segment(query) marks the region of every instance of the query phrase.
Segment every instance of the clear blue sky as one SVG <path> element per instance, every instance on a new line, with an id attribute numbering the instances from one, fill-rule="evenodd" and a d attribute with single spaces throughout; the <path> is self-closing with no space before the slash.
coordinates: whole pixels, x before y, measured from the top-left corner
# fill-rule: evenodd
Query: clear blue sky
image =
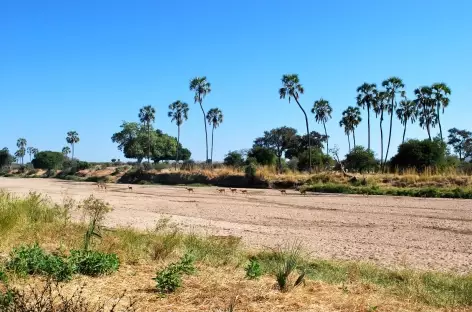
<path id="1" fill-rule="evenodd" d="M 374 0 L 302 1 L 254 0 L 224 1 L 220 0 L 184 1 L 32 1 L 2 0 L 0 5 L 0 147 L 7 146 L 14 152 L 17 137 L 25 137 L 30 145 L 43 150 L 60 150 L 64 145 L 67 130 L 76 130 L 80 135 L 81 141 L 76 148 L 76 155 L 82 160 L 103 161 L 113 158 L 124 158 L 109 137 L 119 129 L 122 120 L 136 121 L 139 107 L 152 104 L 157 110 L 156 127 L 176 136 L 176 128 L 167 117 L 168 105 L 175 100 L 187 101 L 191 107 L 189 119 L 182 127 L 182 143 L 193 152 L 192 159 L 204 160 L 204 133 L 201 113 L 188 87 L 191 77 L 207 75 L 213 90 L 204 103 L 205 108 L 219 107 L 224 113 L 224 122 L 215 133 L 215 159 L 222 159 L 229 150 L 249 148 L 255 138 L 266 130 L 283 125 L 292 126 L 304 133 L 304 119 L 296 104 L 278 99 L 281 76 L 286 73 L 298 73 L 306 91 L 301 98 L 302 104 L 308 111 L 319 97 L 329 100 L 334 109 L 333 118 L 327 125 L 331 145 L 338 144 L 344 154 L 347 150 L 347 140 L 338 124 L 343 109 L 355 104 L 356 88 L 365 81 L 378 83 L 391 76 L 399 76 L 404 80 L 410 97 L 417 86 L 444 81 L 452 88 L 451 104 L 442 119 L 444 131 L 452 127 L 471 129 L 472 67 L 472 1 L 406 0 L 387 2 Z M 357 130 L 357 143 L 367 145 L 367 121 L 363 112 L 364 121 Z M 391 156 L 401 139 L 400 123 L 395 121 Z M 417 126 L 410 126 L 406 136 L 426 138 L 426 132 Z M 379 151 L 378 124 L 376 119 L 373 123 L 373 148 Z M 323 128 L 310 116 L 311 128 L 321 132 Z"/>

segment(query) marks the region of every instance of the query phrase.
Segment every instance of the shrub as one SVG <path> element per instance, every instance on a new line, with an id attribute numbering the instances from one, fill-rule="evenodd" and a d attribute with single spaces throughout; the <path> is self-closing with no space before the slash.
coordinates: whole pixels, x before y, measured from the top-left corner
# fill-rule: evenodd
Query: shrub
<path id="1" fill-rule="evenodd" d="M 257 163 L 261 165 L 268 166 L 273 166 L 276 162 L 276 156 L 272 149 L 267 148 L 259 146 L 254 146 L 247 154 L 248 158 L 252 158 L 256 159 Z"/>
<path id="2" fill-rule="evenodd" d="M 9 153 L 8 149 L 4 148 L 5 149 L 0 150 L 0 168 L 9 166 L 13 163 L 14 159 L 14 157 Z"/>
<path id="3" fill-rule="evenodd" d="M 47 151 L 43 151 L 37 153 L 32 161 L 34 168 L 39 169 L 49 169 L 47 170 L 58 169 L 62 165 L 64 158 L 63 154 L 59 152 Z"/>
<path id="4" fill-rule="evenodd" d="M 392 169 L 397 167 L 403 169 L 413 167 L 421 171 L 428 167 L 434 167 L 438 168 L 443 167 L 446 163 L 446 144 L 438 140 L 410 140 L 402 144 L 398 148 L 398 152 L 391 160 Z"/>
<path id="5" fill-rule="evenodd" d="M 249 163 L 245 168 L 245 175 L 248 179 L 252 179 L 251 180 L 255 178 L 257 171 L 257 166 L 253 163 Z"/>
<path id="6" fill-rule="evenodd" d="M 251 258 L 249 263 L 246 267 L 245 269 L 246 273 L 246 277 L 249 279 L 258 279 L 262 274 L 262 272 L 260 264 L 257 259 L 253 258 Z"/>
<path id="7" fill-rule="evenodd" d="M 182 275 L 185 274 L 189 275 L 195 272 L 194 262 L 195 258 L 190 254 L 186 254 L 176 263 L 172 263 L 162 270 L 157 273 L 154 279 L 156 282 L 156 287 L 159 293 L 163 294 L 175 292 L 182 284 Z"/>
<path id="8" fill-rule="evenodd" d="M 238 151 L 229 151 L 225 157 L 224 160 L 224 165 L 234 167 L 239 167 L 243 166 L 244 162 L 244 157 L 242 153 Z"/>
<path id="9" fill-rule="evenodd" d="M 118 258 L 116 254 L 109 254 L 98 252 L 99 251 L 72 250 L 69 259 L 76 272 L 84 275 L 93 276 L 106 275 L 114 272 L 118 270 L 120 263 Z"/>
<path id="10" fill-rule="evenodd" d="M 362 173 L 368 171 L 375 170 L 378 166 L 377 162 L 374 155 L 374 151 L 368 150 L 362 146 L 356 146 L 346 155 L 346 159 L 344 161 L 345 168 L 350 171 Z"/>

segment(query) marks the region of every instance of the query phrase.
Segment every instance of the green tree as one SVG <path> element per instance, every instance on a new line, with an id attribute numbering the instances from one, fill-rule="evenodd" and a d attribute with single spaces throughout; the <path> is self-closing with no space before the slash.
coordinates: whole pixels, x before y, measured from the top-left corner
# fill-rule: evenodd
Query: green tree
<path id="1" fill-rule="evenodd" d="M 293 140 L 297 133 L 296 129 L 284 126 L 267 131 L 264 132 L 264 136 L 256 139 L 254 142 L 254 146 L 259 146 L 271 149 L 277 157 L 278 171 L 281 172 L 282 168 L 282 163 L 281 159 L 284 154 L 291 146 Z"/>
<path id="2" fill-rule="evenodd" d="M 276 162 L 276 156 L 273 150 L 270 148 L 263 146 L 254 145 L 248 152 L 247 157 L 249 159 L 254 159 L 256 160 L 258 164 L 265 166 L 273 166 Z"/>
<path id="3" fill-rule="evenodd" d="M 396 77 L 392 77 L 382 82 L 382 86 L 386 89 L 386 96 L 389 103 L 387 106 L 387 112 L 390 116 L 389 134 L 386 153 L 385 155 L 385 159 L 384 163 L 386 163 L 388 158 L 389 149 L 391 141 L 392 130 L 393 118 L 394 113 L 395 115 L 396 103 L 396 95 L 399 94 L 404 97 L 405 91 L 403 90 L 405 86 L 403 82 L 400 78 Z"/>
<path id="4" fill-rule="evenodd" d="M 169 105 L 169 108 L 168 117 L 170 117 L 172 122 L 175 122 L 178 128 L 177 144 L 178 146 L 179 147 L 180 143 L 180 127 L 183 123 L 185 121 L 188 119 L 188 110 L 189 112 L 188 104 L 180 101 L 176 101 Z M 176 156 L 176 160 L 175 167 L 177 170 L 177 165 L 179 157 L 179 149 L 181 149 L 177 147 Z"/>
<path id="5" fill-rule="evenodd" d="M 67 146 L 66 146 L 62 148 L 62 153 L 64 157 L 69 157 L 67 156 L 71 153 L 71 149 Z"/>
<path id="6" fill-rule="evenodd" d="M 442 113 L 444 113 L 444 109 L 449 105 L 450 100 L 448 96 L 451 94 L 451 89 L 444 83 L 436 83 L 431 86 L 432 95 L 432 101 L 434 101 L 436 108 L 437 121 L 439 128 L 441 141 L 443 141 L 443 136 L 441 123 L 440 118 L 440 110 L 442 107 Z"/>
<path id="7" fill-rule="evenodd" d="M 27 143 L 26 139 L 22 138 L 19 138 L 17 141 L 17 145 L 18 149 L 15 153 L 15 155 L 17 158 L 21 158 L 21 163 L 23 166 L 24 162 L 24 157 L 26 153 L 26 149 Z"/>
<path id="8" fill-rule="evenodd" d="M 53 169 L 57 169 L 61 167 L 64 160 L 64 155 L 60 152 L 47 151 L 43 151 L 37 153 L 32 161 L 33 166 L 37 169 L 45 169 L 49 170 Z"/>
<path id="9" fill-rule="evenodd" d="M 211 91 L 211 84 L 207 80 L 205 76 L 201 77 L 196 77 L 190 81 L 190 85 L 189 87 L 191 91 L 194 91 L 194 103 L 199 103 L 203 116 L 205 132 L 206 152 L 206 163 L 209 159 L 208 150 L 208 141 L 207 128 L 206 117 L 205 112 L 202 105 L 203 100 Z"/>
<path id="10" fill-rule="evenodd" d="M 377 91 L 376 87 L 377 88 L 376 84 L 370 84 L 366 82 L 356 89 L 358 94 L 356 99 L 357 101 L 357 105 L 363 109 L 367 109 L 368 133 L 368 149 L 371 150 L 371 146 L 370 113 L 371 110 L 375 105 Z"/>
<path id="11" fill-rule="evenodd" d="M 235 167 L 238 168 L 243 166 L 244 164 L 244 156 L 242 152 L 240 151 L 229 151 L 226 155 L 224 159 L 224 164 L 227 166 Z"/>
<path id="12" fill-rule="evenodd" d="M 38 149 L 33 147 L 28 147 L 27 150 L 28 156 L 29 154 L 30 162 L 32 161 L 32 155 L 36 155 L 38 153 Z"/>
<path id="13" fill-rule="evenodd" d="M 297 74 L 284 74 L 281 80 L 282 82 L 282 86 L 279 90 L 280 99 L 284 99 L 288 97 L 289 104 L 292 97 L 294 99 L 301 110 L 304 114 L 306 127 L 306 131 L 308 138 L 308 147 L 310 160 L 309 161 L 309 167 L 311 172 L 312 165 L 311 156 L 312 158 L 311 149 L 311 143 L 309 133 L 310 135 L 309 127 L 308 118 L 306 113 L 299 101 L 299 95 L 304 93 L 304 88 L 300 83 L 299 78 Z"/>
<path id="14" fill-rule="evenodd" d="M 344 162 L 345 168 L 349 169 L 349 171 L 356 171 L 361 173 L 375 169 L 377 166 L 377 162 L 374 154 L 372 150 L 366 149 L 362 146 L 356 146 L 347 154 Z"/>
<path id="15" fill-rule="evenodd" d="M 147 153 L 148 163 L 150 162 L 151 152 L 151 124 L 154 122 L 155 118 L 155 110 L 152 106 L 148 105 L 141 108 L 138 116 L 141 123 L 147 128 L 148 136 L 148 149 Z"/>
<path id="16" fill-rule="evenodd" d="M 222 111 L 218 108 L 213 108 L 208 111 L 206 117 L 208 124 L 212 126 L 212 131 L 211 150 L 211 154 L 210 163 L 214 162 L 213 161 L 213 157 L 214 137 L 214 131 L 223 121 L 223 116 Z"/>
<path id="17" fill-rule="evenodd" d="M 402 142 L 403 144 L 405 141 L 405 137 L 407 125 L 410 120 L 412 124 L 416 121 L 416 120 L 418 113 L 416 103 L 413 101 L 408 100 L 405 96 L 404 99 L 400 101 L 399 106 L 400 107 L 396 110 L 396 114 L 401 123 L 404 127 Z"/>
<path id="18" fill-rule="evenodd" d="M 67 132 L 66 142 L 70 144 L 72 148 L 71 160 L 72 159 L 74 159 L 74 152 L 75 144 L 76 144 L 80 141 L 79 134 L 75 131 L 71 131 Z"/>
<path id="19" fill-rule="evenodd" d="M 314 102 L 314 105 L 311 111 L 315 115 L 315 119 L 318 123 L 322 123 L 324 128 L 326 139 L 326 154 L 329 155 L 329 139 L 326 128 L 326 122 L 333 117 L 331 117 L 332 109 L 328 101 L 321 98 L 320 100 Z"/>
<path id="20" fill-rule="evenodd" d="M 415 102 L 419 113 L 419 123 L 422 128 L 427 130 L 428 136 L 430 141 L 432 140 L 431 133 L 431 128 L 434 128 L 437 122 L 438 115 L 436 113 L 435 108 L 435 103 L 432 97 L 432 92 L 433 94 L 432 88 L 427 86 L 423 86 L 414 90 L 416 98 Z"/>
<path id="21" fill-rule="evenodd" d="M 339 124 L 340 127 L 344 129 L 344 133 L 345 133 L 348 139 L 348 144 L 349 152 L 351 151 L 350 136 L 350 134 L 353 130 L 352 126 L 349 122 L 348 118 L 344 116 L 343 116 L 340 121 Z"/>
<path id="22" fill-rule="evenodd" d="M 0 169 L 4 167 L 10 166 L 13 161 L 14 161 L 14 157 L 10 154 L 9 150 L 6 147 L 1 150 L 0 151 Z"/>
<path id="23" fill-rule="evenodd" d="M 397 167 L 401 169 L 413 167 L 420 171 L 428 167 L 433 167 L 440 168 L 446 164 L 446 144 L 439 139 L 431 140 L 428 139 L 424 140 L 409 140 L 402 144 L 398 148 L 398 152 L 391 160 L 392 167 Z"/>
<path id="24" fill-rule="evenodd" d="M 466 156 L 467 158 L 467 148 L 472 142 L 472 132 L 470 131 L 464 130 L 460 130 L 456 128 L 453 128 L 448 130 L 449 134 L 448 139 L 447 145 L 448 144 L 452 146 L 456 154 L 458 154 L 460 162 L 461 160 L 462 162 Z"/>
<path id="25" fill-rule="evenodd" d="M 299 135 L 297 134 L 291 139 L 289 147 L 285 153 L 285 157 L 290 159 L 294 157 L 299 158 L 302 153 L 306 152 L 305 154 L 308 158 L 308 139 L 307 135 Z M 321 150 L 324 146 L 323 143 L 327 141 L 327 136 L 321 134 L 316 131 L 311 131 L 310 135 L 310 139 L 312 150 L 313 151 L 317 149 Z M 309 158 L 306 163 L 307 165 L 305 169 L 309 169 Z M 313 164 L 317 163 L 313 157 Z M 312 152 L 312 156 L 317 154 Z"/>
<path id="26" fill-rule="evenodd" d="M 345 131 L 349 138 L 349 132 L 352 132 L 353 138 L 354 147 L 356 147 L 355 132 L 355 128 L 359 125 L 362 120 L 360 111 L 358 107 L 354 107 L 350 106 L 342 113 L 342 119 L 340 123 L 340 126 L 345 128 Z"/>
<path id="27" fill-rule="evenodd" d="M 386 110 L 388 105 L 387 100 L 387 96 L 385 92 L 381 91 L 375 91 L 374 95 L 373 108 L 377 118 L 378 117 L 380 116 L 380 139 L 381 147 L 380 164 L 382 171 L 383 169 L 383 145 L 384 141 L 383 136 L 383 127 L 384 113 Z"/>

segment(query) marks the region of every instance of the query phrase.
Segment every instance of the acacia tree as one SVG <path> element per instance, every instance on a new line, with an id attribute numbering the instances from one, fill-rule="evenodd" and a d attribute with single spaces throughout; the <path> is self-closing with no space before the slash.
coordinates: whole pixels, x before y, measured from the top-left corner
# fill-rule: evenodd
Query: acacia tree
<path id="1" fill-rule="evenodd" d="M 435 103 L 432 97 L 432 88 L 427 86 L 423 86 L 414 90 L 414 93 L 416 97 L 415 103 L 419 112 L 419 123 L 422 128 L 427 130 L 429 140 L 432 140 L 431 133 L 431 128 L 436 126 L 438 116 L 435 111 Z"/>
<path id="2" fill-rule="evenodd" d="M 311 111 L 315 115 L 315 119 L 318 123 L 322 123 L 324 128 L 326 139 L 326 153 L 328 157 L 329 155 L 329 145 L 328 147 L 329 140 L 328 142 L 329 136 L 328 138 L 326 127 L 326 122 L 333 117 L 331 117 L 332 109 L 328 101 L 322 98 L 319 100 L 314 102 L 314 105 Z"/>
<path id="3" fill-rule="evenodd" d="M 362 120 L 360 111 L 358 107 L 354 107 L 350 106 L 341 114 L 343 115 L 343 119 L 342 120 L 343 126 L 348 128 L 348 130 L 352 132 L 353 138 L 354 148 L 356 147 L 355 132 L 355 128 L 359 125 Z"/>
<path id="4" fill-rule="evenodd" d="M 460 130 L 456 128 L 453 128 L 448 130 L 449 133 L 448 140 L 447 144 L 451 145 L 456 153 L 458 154 L 459 158 L 460 161 L 464 160 L 464 158 L 468 156 L 467 153 L 467 148 L 472 142 L 472 132 L 470 131 L 464 130 Z"/>
<path id="5" fill-rule="evenodd" d="M 18 149 L 15 153 L 15 155 L 17 158 L 21 158 L 21 163 L 23 166 L 24 162 L 24 157 L 26 153 L 26 149 L 27 143 L 26 139 L 22 138 L 19 138 L 17 141 L 17 145 Z"/>
<path id="6" fill-rule="evenodd" d="M 387 104 L 386 99 L 387 101 L 386 93 L 382 91 L 375 91 L 373 109 L 376 115 L 376 117 L 380 116 L 380 133 L 381 153 L 380 162 L 381 170 L 383 170 L 383 127 L 384 113 L 387 107 Z"/>
<path id="7" fill-rule="evenodd" d="M 392 128 L 393 120 L 393 116 L 395 112 L 396 104 L 395 98 L 397 94 L 404 95 L 405 90 L 404 92 L 403 88 L 405 87 L 403 82 L 400 78 L 396 77 L 392 77 L 382 82 L 382 86 L 386 89 L 386 95 L 388 103 L 387 108 L 387 112 L 390 116 L 390 120 L 389 133 L 387 148 L 385 156 L 385 160 L 384 163 L 386 163 L 388 158 L 389 149 L 391 140 Z"/>
<path id="8" fill-rule="evenodd" d="M 208 122 L 208 124 L 212 126 L 212 130 L 211 151 L 211 155 L 210 162 L 211 164 L 213 160 L 213 156 L 214 136 L 214 131 L 223 121 L 223 116 L 222 111 L 218 108 L 213 108 L 208 111 L 206 118 Z"/>
<path id="9" fill-rule="evenodd" d="M 62 148 L 62 153 L 64 157 L 66 157 L 71 153 L 71 149 L 67 146 L 66 146 Z"/>
<path id="10" fill-rule="evenodd" d="M 172 122 L 175 122 L 178 128 L 176 159 L 175 167 L 177 170 L 177 164 L 179 159 L 180 139 L 180 127 L 183 123 L 184 121 L 188 119 L 188 110 L 189 112 L 188 104 L 180 101 L 176 101 L 169 105 L 169 108 L 168 117 L 170 117 Z"/>
<path id="11" fill-rule="evenodd" d="M 26 150 L 29 156 L 30 160 L 31 163 L 32 160 L 32 155 L 36 155 L 38 153 L 38 149 L 33 147 L 28 147 Z"/>
<path id="12" fill-rule="evenodd" d="M 356 89 L 358 94 L 356 99 L 357 101 L 357 105 L 363 109 L 367 109 L 368 123 L 368 150 L 371 150 L 371 141 L 370 118 L 370 113 L 371 109 L 375 106 L 375 103 L 377 88 L 376 84 L 370 84 L 366 82 Z"/>
<path id="13" fill-rule="evenodd" d="M 74 157 L 74 152 L 75 144 L 76 144 L 80 141 L 79 134 L 75 131 L 69 131 L 67 134 L 66 141 L 71 145 L 72 151 L 71 158 L 73 161 Z"/>
<path id="14" fill-rule="evenodd" d="M 277 158 L 278 171 L 281 172 L 282 167 L 281 158 L 284 153 L 292 146 L 292 143 L 296 136 L 297 130 L 293 128 L 284 126 L 284 127 L 275 128 L 269 131 L 264 131 L 263 137 L 257 138 L 254 141 L 254 146 L 270 149 L 274 153 Z"/>
<path id="15" fill-rule="evenodd" d="M 138 116 L 141 123 L 147 128 L 148 136 L 148 154 L 147 152 L 148 159 L 148 163 L 150 163 L 151 149 L 151 123 L 153 123 L 155 119 L 155 110 L 152 106 L 148 105 L 141 108 Z"/>
<path id="16" fill-rule="evenodd" d="M 442 113 L 444 113 L 444 109 L 448 106 L 450 101 L 448 97 L 451 93 L 451 91 L 449 87 L 444 83 L 436 83 L 431 86 L 432 95 L 432 100 L 434 101 L 436 108 L 437 121 L 439 128 L 441 141 L 443 141 L 442 126 L 441 127 L 440 114 L 440 110 L 442 107 Z"/>
<path id="17" fill-rule="evenodd" d="M 211 84 L 207 80 L 205 76 L 201 77 L 196 77 L 190 81 L 190 85 L 189 87 L 191 91 L 194 91 L 194 103 L 199 103 L 202 112 L 204 123 L 205 132 L 206 154 L 206 163 L 209 159 L 208 154 L 208 141 L 207 128 L 206 117 L 205 112 L 202 105 L 203 100 L 211 91 Z"/>
<path id="18" fill-rule="evenodd" d="M 303 108 L 300 104 L 299 99 L 299 95 L 304 93 L 304 88 L 300 83 L 299 78 L 297 74 L 284 74 L 281 80 L 282 82 L 282 88 L 279 89 L 279 93 L 280 99 L 284 99 L 288 97 L 289 104 L 292 97 L 294 99 L 303 113 L 305 118 L 306 127 L 308 139 L 309 159 L 309 169 L 311 173 L 312 167 L 312 161 L 311 144 L 309 126 L 307 114 Z"/>
<path id="19" fill-rule="evenodd" d="M 401 123 L 404 127 L 403 135 L 402 140 L 402 145 L 405 141 L 405 137 L 407 125 L 410 120 L 412 124 L 416 121 L 416 120 L 418 112 L 417 113 L 417 108 L 415 103 L 416 102 L 408 100 L 404 95 L 404 99 L 400 101 L 399 106 L 400 107 L 396 110 L 396 114 Z"/>

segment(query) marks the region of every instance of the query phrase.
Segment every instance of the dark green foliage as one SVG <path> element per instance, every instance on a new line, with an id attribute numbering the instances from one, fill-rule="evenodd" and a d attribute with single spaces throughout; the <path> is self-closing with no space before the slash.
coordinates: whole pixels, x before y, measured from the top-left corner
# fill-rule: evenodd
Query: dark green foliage
<path id="1" fill-rule="evenodd" d="M 255 258 L 251 258 L 249 263 L 246 267 L 245 269 L 246 273 L 246 277 L 249 279 L 258 279 L 262 274 L 262 270 L 259 261 Z"/>
<path id="2" fill-rule="evenodd" d="M 286 158 L 290 159 L 294 157 L 300 158 L 302 153 L 305 153 L 308 157 L 308 138 L 306 134 L 304 135 L 296 135 L 291 139 L 289 147 L 285 154 Z M 327 139 L 326 136 L 319 133 L 313 130 L 310 134 L 311 145 L 313 150 L 322 150 L 323 146 Z M 316 165 L 315 161 L 313 164 Z"/>
<path id="3" fill-rule="evenodd" d="M 0 150 L 0 169 L 3 167 L 10 166 L 12 162 L 13 164 L 14 158 L 11 154 L 10 154 L 8 149 L 6 148 L 2 148 L 4 149 Z"/>
<path id="4" fill-rule="evenodd" d="M 362 173 L 374 170 L 379 166 L 375 158 L 373 151 L 365 149 L 363 146 L 357 146 L 351 150 L 346 156 L 344 163 L 346 169 L 353 172 L 358 172 Z"/>
<path id="5" fill-rule="evenodd" d="M 317 148 L 312 148 L 311 155 L 312 153 L 312 166 L 321 169 L 325 168 L 330 165 L 333 161 L 331 157 L 324 154 L 320 148 L 316 147 Z M 302 171 L 304 170 L 308 170 L 309 168 L 309 152 L 310 151 L 306 150 L 298 154 L 298 170 Z"/>
<path id="6" fill-rule="evenodd" d="M 410 140 L 402 144 L 398 148 L 398 152 L 391 160 L 391 165 L 394 169 L 397 167 L 401 169 L 408 168 L 415 168 L 420 171 L 428 167 L 442 168 L 446 163 L 446 144 L 436 139 L 434 140 Z"/>
<path id="7" fill-rule="evenodd" d="M 156 282 L 156 287 L 159 293 L 164 294 L 175 292 L 182 284 L 182 275 L 185 274 L 189 275 L 195 272 L 194 262 L 195 258 L 190 254 L 186 254 L 176 263 L 172 263 L 162 270 L 157 272 L 154 279 Z"/>
<path id="8" fill-rule="evenodd" d="M 225 156 L 224 160 L 224 164 L 227 166 L 235 167 L 239 167 L 243 166 L 244 162 L 244 158 L 243 154 L 239 151 L 229 151 L 227 155 Z"/>
<path id="9" fill-rule="evenodd" d="M 37 153 L 32 161 L 33 166 L 37 169 L 46 169 L 50 170 L 55 169 L 59 169 L 64 161 L 64 157 L 62 153 L 60 152 L 47 151 L 43 151 Z"/>
<path id="10" fill-rule="evenodd" d="M 249 159 L 255 159 L 258 164 L 266 166 L 271 166 L 275 164 L 276 162 L 276 156 L 274 152 L 269 148 L 260 146 L 254 146 L 248 153 L 247 162 L 250 163 Z"/>
<path id="11" fill-rule="evenodd" d="M 464 158 L 472 156 L 472 132 L 467 130 L 460 130 L 456 128 L 448 129 L 449 134 L 447 144 L 451 145 L 458 155 L 461 162 Z"/>
<path id="12" fill-rule="evenodd" d="M 257 166 L 253 163 L 249 163 L 245 168 L 245 176 L 249 179 L 254 179 L 256 175 L 257 170 Z"/>
<path id="13" fill-rule="evenodd" d="M 87 250 L 89 251 L 81 250 L 72 250 L 69 259 L 77 273 L 90 276 L 94 276 L 105 275 L 110 274 L 118 270 L 120 263 L 118 258 L 116 254 L 108 254 L 95 251 Z"/>

